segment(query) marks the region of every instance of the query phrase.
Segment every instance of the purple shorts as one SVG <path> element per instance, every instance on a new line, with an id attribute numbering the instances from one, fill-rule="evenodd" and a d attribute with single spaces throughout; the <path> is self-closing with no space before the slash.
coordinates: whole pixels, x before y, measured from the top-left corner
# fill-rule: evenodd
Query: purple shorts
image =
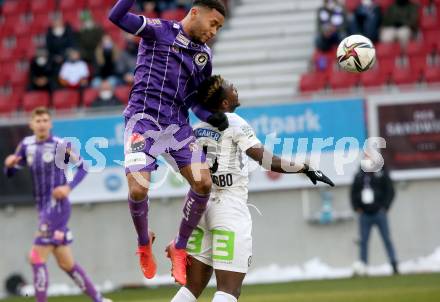
<path id="1" fill-rule="evenodd" d="M 34 240 L 34 244 L 37 245 L 51 245 L 55 246 L 68 245 L 72 243 L 73 241 L 73 236 L 70 230 L 66 227 L 56 230 L 45 231 L 41 229 L 41 226 L 40 229 L 37 233 L 37 235 Z"/>
<path id="2" fill-rule="evenodd" d="M 161 125 L 151 119 L 140 119 L 136 121 L 133 117 L 131 119 L 125 118 L 124 148 L 125 158 L 125 173 L 145 171 L 150 172 L 154 171 L 158 168 L 157 157 L 163 155 L 168 162 L 175 168 L 180 169 L 194 163 L 204 163 L 206 160 L 206 156 L 197 143 L 194 135 L 193 130 L 189 124 L 183 125 Z"/>

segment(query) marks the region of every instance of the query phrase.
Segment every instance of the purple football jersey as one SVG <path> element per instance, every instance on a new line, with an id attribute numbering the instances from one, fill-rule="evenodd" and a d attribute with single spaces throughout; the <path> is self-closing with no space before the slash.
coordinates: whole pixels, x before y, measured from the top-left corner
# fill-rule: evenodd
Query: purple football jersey
<path id="1" fill-rule="evenodd" d="M 188 110 L 196 104 L 195 98 L 198 85 L 212 74 L 211 49 L 205 44 L 199 44 L 191 40 L 183 30 L 181 24 L 177 22 L 158 19 L 151 19 L 141 16 L 143 23 L 136 34 L 142 38 L 139 46 L 137 64 L 135 72 L 135 82 L 130 94 L 128 105 L 124 112 L 125 116 L 129 118 L 135 114 L 141 113 L 149 115 L 163 125 L 177 124 L 182 125 L 188 123 Z"/>
<path id="2" fill-rule="evenodd" d="M 23 138 L 17 149 L 16 154 L 22 158 L 19 167 L 28 166 L 31 172 L 33 184 L 33 193 L 39 213 L 40 228 L 44 228 L 44 231 L 49 231 L 65 229 L 69 220 L 71 209 L 70 203 L 68 199 L 60 200 L 55 200 L 52 196 L 53 189 L 58 186 L 66 185 L 67 183 L 65 172 L 69 158 L 66 154 L 66 144 L 62 139 L 52 136 L 44 141 L 37 141 L 34 135 Z"/>

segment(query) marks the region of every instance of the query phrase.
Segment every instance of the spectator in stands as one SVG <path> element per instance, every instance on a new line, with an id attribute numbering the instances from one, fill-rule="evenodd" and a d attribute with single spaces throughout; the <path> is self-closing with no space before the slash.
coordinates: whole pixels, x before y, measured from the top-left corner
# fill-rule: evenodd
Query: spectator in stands
<path id="1" fill-rule="evenodd" d="M 384 15 L 383 22 L 383 27 L 381 31 L 381 36 L 380 38 L 382 42 L 392 42 L 396 40 L 400 42 L 402 46 L 405 46 L 411 38 L 418 30 L 418 5 L 414 3 L 409 0 L 396 0 L 395 3 L 390 6 Z"/>
<path id="2" fill-rule="evenodd" d="M 138 47 L 138 43 L 135 36 L 126 34 L 126 47 L 122 52 L 117 62 L 117 74 L 121 76 L 122 80 L 125 84 L 132 85 L 134 81 L 134 71 L 136 66 L 137 58 Z"/>
<path id="3" fill-rule="evenodd" d="M 68 24 L 64 23 L 63 19 L 61 14 L 56 14 L 52 20 L 52 24 L 49 28 L 46 35 L 46 46 L 49 52 L 50 59 L 54 62 L 55 66 L 59 68 L 63 62 L 65 58 L 67 49 L 71 48 L 75 46 L 75 38 L 74 33 L 72 29 Z"/>
<path id="4" fill-rule="evenodd" d="M 359 34 L 363 35 L 367 37 L 374 42 L 377 42 L 379 39 L 379 31 L 382 17 L 381 8 L 377 4 L 375 0 L 362 0 L 360 4 L 355 9 L 349 23 L 349 29 L 351 34 Z"/>
<path id="5" fill-rule="evenodd" d="M 93 18 L 89 11 L 84 11 L 81 15 L 82 25 L 81 29 L 78 35 L 78 41 L 81 57 L 89 64 L 95 64 L 95 51 L 104 34 L 102 27 L 94 22 Z"/>
<path id="6" fill-rule="evenodd" d="M 87 86 L 90 73 L 86 62 L 82 60 L 80 54 L 79 50 L 73 48 L 68 50 L 68 58 L 63 64 L 60 71 L 59 75 L 59 79 L 60 83 L 63 87 L 70 88 L 76 88 L 83 87 Z"/>
<path id="7" fill-rule="evenodd" d="M 157 8 L 156 6 L 156 2 L 151 0 L 146 0 L 148 1 L 143 1 L 141 4 L 141 9 L 146 17 L 153 18 L 157 18 L 158 16 Z"/>
<path id="8" fill-rule="evenodd" d="M 49 57 L 47 49 L 41 48 L 36 51 L 36 55 L 32 59 L 30 63 L 29 82 L 29 90 L 44 90 L 51 91 L 55 87 L 54 82 L 53 76 L 54 76 L 52 63 Z"/>
<path id="9" fill-rule="evenodd" d="M 91 107 L 99 107 L 118 106 L 122 106 L 123 102 L 117 98 L 114 94 L 114 90 L 112 84 L 108 81 L 106 80 L 101 81 L 100 90 L 98 97 L 92 102 Z"/>
<path id="10" fill-rule="evenodd" d="M 107 80 L 111 82 L 114 86 L 118 83 L 118 79 L 116 75 L 116 63 L 120 54 L 119 50 L 113 41 L 110 35 L 105 34 L 102 38 L 98 46 L 95 51 L 96 75 L 92 83 L 92 87 L 98 87 L 102 80 Z"/>
<path id="11" fill-rule="evenodd" d="M 391 206 L 395 193 L 394 186 L 386 167 L 379 168 L 376 163 L 378 162 L 366 152 L 364 158 L 361 162 L 361 168 L 356 175 L 351 188 L 351 203 L 353 208 L 359 215 L 360 241 L 360 265 L 358 266 L 359 274 L 363 274 L 368 261 L 368 242 L 370 235 L 371 228 L 375 225 L 378 227 L 386 249 L 394 274 L 398 274 L 397 261 L 394 248 L 391 239 L 388 224 L 387 213 Z"/>
<path id="12" fill-rule="evenodd" d="M 346 16 L 344 8 L 337 0 L 324 0 L 323 6 L 318 9 L 317 19 L 318 29 L 318 36 L 316 40 L 316 44 L 317 48 L 323 51 L 329 51 L 333 46 L 337 46 L 346 34 Z"/>

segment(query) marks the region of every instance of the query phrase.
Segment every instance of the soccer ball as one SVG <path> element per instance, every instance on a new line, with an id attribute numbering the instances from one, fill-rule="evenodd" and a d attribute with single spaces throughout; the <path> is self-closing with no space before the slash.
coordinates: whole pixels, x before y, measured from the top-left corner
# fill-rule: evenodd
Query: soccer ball
<path id="1" fill-rule="evenodd" d="M 361 35 L 351 35 L 343 40 L 339 45 L 336 54 L 338 63 L 342 69 L 346 71 L 355 73 L 362 72 L 369 70 L 374 64 L 376 59 L 376 54 L 374 46 L 372 42 L 367 38 Z"/>

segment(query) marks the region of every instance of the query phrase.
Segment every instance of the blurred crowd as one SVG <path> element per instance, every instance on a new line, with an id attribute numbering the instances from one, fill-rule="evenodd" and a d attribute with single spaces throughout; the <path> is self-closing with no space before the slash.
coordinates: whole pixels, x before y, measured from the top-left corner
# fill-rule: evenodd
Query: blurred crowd
<path id="1" fill-rule="evenodd" d="M 374 42 L 389 42 L 398 41 L 404 47 L 410 39 L 415 37 L 418 31 L 419 21 L 419 14 L 418 5 L 409 0 L 397 0 L 388 7 L 384 9 L 374 0 L 361 0 L 354 8 L 354 10 L 348 13 L 346 7 L 337 0 L 324 0 L 323 6 L 318 9 L 317 17 L 318 35 L 316 39 L 316 47 L 322 51 L 327 51 L 337 46 L 344 37 L 354 34 L 360 34 L 365 36 Z M 433 4 L 432 9 L 436 9 Z"/>
<path id="2" fill-rule="evenodd" d="M 80 11 L 79 19 L 80 23 L 74 26 L 63 18 L 63 14 L 59 12 L 52 14 L 50 24 L 45 35 L 45 42 L 35 50 L 35 54 L 29 61 L 29 78 L 26 90 L 31 91 L 46 91 L 50 93 L 60 89 L 83 89 L 91 87 L 99 90 L 99 94 L 91 105 L 93 107 L 98 106 L 123 104 L 123 102 L 114 95 L 114 88 L 119 85 L 132 85 L 134 78 L 134 72 L 136 64 L 139 39 L 133 35 L 125 34 L 123 44 L 113 40 L 112 35 L 103 28 L 102 24 L 94 20 L 92 13 L 88 9 Z M 185 13 L 191 6 L 192 0 L 145 0 L 136 2 L 135 11 L 148 17 L 153 18 L 165 17 L 167 12 L 180 12 L 179 18 L 183 17 Z M 4 0 L 0 0 L 1 5 Z"/>

